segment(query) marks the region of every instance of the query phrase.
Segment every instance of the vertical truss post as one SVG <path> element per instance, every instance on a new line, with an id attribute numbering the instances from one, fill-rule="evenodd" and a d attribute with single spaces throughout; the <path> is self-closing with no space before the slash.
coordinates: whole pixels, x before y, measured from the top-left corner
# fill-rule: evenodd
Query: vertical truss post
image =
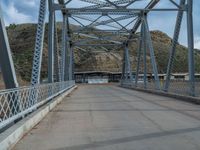
<path id="1" fill-rule="evenodd" d="M 62 44 L 61 59 L 61 81 L 64 81 L 65 77 L 65 62 L 67 61 L 66 58 L 66 16 L 67 18 L 66 14 L 63 13 L 63 17 L 62 32 Z"/>
<path id="2" fill-rule="evenodd" d="M 184 13 L 183 11 L 179 10 L 177 16 L 175 28 L 174 33 L 173 39 L 171 47 L 169 59 L 167 69 L 166 80 L 164 86 L 164 91 L 167 92 L 168 92 L 168 91 L 170 84 L 171 73 L 173 65 L 174 57 L 175 57 L 176 47 L 177 45 L 180 32 L 181 25 L 183 17 L 183 13 Z M 181 7 L 185 5 L 186 0 L 181 0 L 180 3 L 180 5 Z"/>
<path id="3" fill-rule="evenodd" d="M 70 60 L 69 65 L 69 80 L 73 80 L 74 78 L 74 48 L 70 48 L 69 51 L 70 49 L 69 55 L 70 53 L 69 57 L 70 55 L 69 60 Z"/>
<path id="4" fill-rule="evenodd" d="M 73 57 L 72 62 L 72 80 L 75 80 L 75 60 L 74 51 L 74 47 L 71 47 L 72 51 L 72 59 Z"/>
<path id="5" fill-rule="evenodd" d="M 188 54 L 189 70 L 189 78 L 190 90 L 190 94 L 191 96 L 195 96 L 195 74 L 194 65 L 195 67 L 194 60 L 194 39 L 193 34 L 194 36 L 193 31 L 193 0 L 187 0 L 187 24 L 188 40 Z"/>
<path id="6" fill-rule="evenodd" d="M 69 78 L 73 78 L 68 76 L 70 76 L 70 66 L 71 56 L 72 58 L 71 53 L 71 49 L 70 40 L 70 36 L 69 31 L 70 33 L 69 28 L 70 28 L 69 25 L 69 17 L 67 14 L 66 19 L 66 52 L 65 56 L 66 54 L 65 58 L 66 56 L 65 67 L 65 81 L 70 80 Z"/>
<path id="7" fill-rule="evenodd" d="M 147 20 L 147 16 L 145 15 L 144 19 L 145 31 L 146 39 L 148 47 L 150 51 L 151 62 L 153 70 L 155 83 L 156 85 L 156 89 L 160 90 L 160 83 L 158 75 L 157 65 L 156 63 L 155 56 L 154 52 L 153 45 L 150 32 L 149 29 L 148 23 Z"/>
<path id="8" fill-rule="evenodd" d="M 125 71 L 126 73 L 125 68 L 125 52 L 123 52 L 123 56 L 122 65 L 122 75 L 121 77 L 122 83 L 125 78 Z"/>
<path id="9" fill-rule="evenodd" d="M 137 56 L 137 65 L 135 79 L 135 84 L 137 87 L 138 81 L 138 77 L 140 68 L 141 54 L 143 47 L 144 43 L 143 45 L 144 39 L 143 33 L 144 31 L 144 26 L 142 23 L 141 27 L 140 38 L 138 51 Z"/>
<path id="10" fill-rule="evenodd" d="M 11 51 L 7 34 L 4 22 L 2 11 L 0 5 L 0 64 L 3 77 L 6 90 L 7 89 L 15 88 L 19 87 L 17 80 L 15 69 L 12 57 Z M 13 96 L 9 95 L 8 96 L 7 100 L 9 105 L 9 108 L 13 115 L 17 113 L 21 110 L 20 96 L 17 91 L 17 95 L 13 94 Z"/>
<path id="11" fill-rule="evenodd" d="M 8 39 L 4 22 L 2 13 L 1 6 L 0 7 L 0 63 L 2 72 L 5 85 L 5 86 L 8 90 L 10 88 L 14 88 L 18 87 L 18 83 L 17 81 L 16 74 L 13 61 L 12 56 Z"/>
<path id="12" fill-rule="evenodd" d="M 55 80 L 56 82 L 60 82 L 61 80 L 61 76 L 59 75 L 61 75 L 60 71 L 60 67 L 59 62 L 60 64 L 59 57 L 60 55 L 58 45 L 58 39 L 57 30 L 56 21 L 56 17 L 54 20 L 54 62 L 55 76 Z"/>
<path id="13" fill-rule="evenodd" d="M 132 68 L 131 62 L 130 59 L 129 50 L 127 46 L 126 46 L 127 60 L 128 60 L 127 64 L 128 62 L 127 66 L 128 64 L 128 69 L 131 82 L 133 81 Z"/>
<path id="14" fill-rule="evenodd" d="M 35 48 L 33 62 L 32 73 L 31 84 L 34 85 L 39 84 L 40 82 L 41 65 L 42 60 L 43 46 L 44 36 L 45 22 L 46 6 L 46 0 L 41 0 L 40 3 L 39 14 L 37 30 L 36 37 Z"/>
<path id="15" fill-rule="evenodd" d="M 54 22 L 55 18 L 55 13 L 53 9 L 54 0 L 48 0 L 49 4 L 49 17 L 48 32 L 48 82 L 50 83 L 54 82 L 54 37 L 55 39 L 54 35 L 55 31 L 54 32 L 55 27 L 53 26 L 55 26 Z"/>
<path id="16" fill-rule="evenodd" d="M 143 76 L 144 82 L 144 87 L 146 90 L 147 86 L 147 63 L 146 58 L 147 54 L 146 56 L 147 45 L 146 42 L 147 44 L 146 33 L 146 32 L 143 32 L 143 41 L 144 39 L 143 46 L 143 56 L 144 70 L 144 78 Z M 142 25 L 143 31 L 145 31 L 145 26 L 143 21 Z"/>
<path id="17" fill-rule="evenodd" d="M 123 77 L 124 75 L 125 80 L 129 80 L 127 79 L 131 80 L 131 83 L 133 81 L 133 77 L 132 72 L 131 65 L 129 52 L 128 45 L 125 45 L 124 50 L 124 62 L 125 60 L 124 65 L 124 72 L 125 70 Z"/>

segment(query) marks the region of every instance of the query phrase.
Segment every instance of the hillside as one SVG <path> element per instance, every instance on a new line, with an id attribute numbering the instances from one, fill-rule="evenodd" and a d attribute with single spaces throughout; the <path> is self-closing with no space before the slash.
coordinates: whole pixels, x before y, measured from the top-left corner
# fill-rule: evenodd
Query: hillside
<path id="1" fill-rule="evenodd" d="M 12 25 L 7 28 L 8 34 L 9 39 L 17 72 L 23 80 L 29 81 L 31 76 L 31 71 L 33 55 L 34 46 L 36 29 L 36 24 L 23 24 L 21 25 Z M 101 71 L 121 71 L 122 55 L 122 49 L 115 49 L 109 52 L 94 53 L 90 51 L 85 52 L 75 49 L 75 67 L 76 71 L 92 71 L 96 70 Z M 157 60 L 159 72 L 162 73 L 166 72 L 166 68 L 169 54 L 171 39 L 168 35 L 159 31 L 151 31 L 155 51 L 156 59 Z M 174 72 L 187 72 L 187 50 L 184 46 L 178 45 L 177 50 L 174 68 Z M 43 58 L 42 66 L 42 78 L 45 78 L 47 75 L 47 59 L 48 55 L 47 50 L 47 28 L 46 28 Z M 130 49 L 131 59 L 133 66 L 134 71 L 136 66 L 137 46 L 137 42 L 131 42 Z M 58 24 L 58 33 L 59 41 L 61 41 L 61 24 Z M 196 62 L 196 70 L 200 73 L 200 61 Z M 148 71 L 151 72 L 150 61 L 150 57 L 147 58 L 148 66 Z M 200 60 L 200 53 L 195 52 L 195 59 Z"/>

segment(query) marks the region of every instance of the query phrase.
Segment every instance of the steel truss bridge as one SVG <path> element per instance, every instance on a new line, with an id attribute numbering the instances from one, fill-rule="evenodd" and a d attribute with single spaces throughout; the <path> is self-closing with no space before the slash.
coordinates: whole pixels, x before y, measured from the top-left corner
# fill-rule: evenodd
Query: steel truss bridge
<path id="1" fill-rule="evenodd" d="M 121 86 L 149 88 L 148 84 L 154 84 L 153 89 L 162 92 L 169 92 L 173 65 L 174 60 L 184 14 L 185 13 L 187 17 L 187 27 L 188 51 L 188 70 L 189 78 L 187 82 L 187 95 L 191 96 L 195 96 L 195 84 L 194 45 L 192 8 L 193 4 L 193 0 L 164 0 L 170 7 L 164 7 L 159 5 L 163 0 L 60 0 L 56 1 L 52 0 L 40 0 L 39 13 L 37 28 L 31 80 L 30 86 L 24 87 L 19 87 L 11 52 L 4 22 L 2 10 L 0 10 L 0 59 L 1 69 L 6 89 L 0 92 L 0 129 L 4 128 L 18 119 L 33 111 L 43 104 L 50 100 L 54 97 L 66 91 L 75 85 L 74 78 L 74 48 L 83 51 L 94 51 L 98 49 L 108 52 L 112 49 L 123 48 L 123 56 L 122 75 Z M 159 74 L 151 35 L 149 27 L 149 23 L 148 16 L 153 12 L 161 14 L 163 12 L 172 12 L 177 14 L 173 38 L 170 48 L 170 52 L 166 74 L 166 78 L 162 84 L 158 74 Z M 45 25 L 45 19 L 48 19 L 48 84 L 41 83 L 41 68 L 43 49 Z M 130 59 L 130 43 L 137 40 L 139 44 L 137 51 L 137 61 L 135 75 L 133 76 L 132 65 Z M 61 45 L 58 45 L 57 29 L 56 25 L 58 19 L 56 13 L 58 12 L 62 14 L 62 40 Z M 153 81 L 149 83 L 147 77 L 147 55 L 149 55 L 152 69 Z M 143 75 L 143 80 L 142 85 L 138 82 L 141 71 L 140 66 L 144 66 L 142 71 Z M 45 18 L 47 13 L 49 18 Z"/>

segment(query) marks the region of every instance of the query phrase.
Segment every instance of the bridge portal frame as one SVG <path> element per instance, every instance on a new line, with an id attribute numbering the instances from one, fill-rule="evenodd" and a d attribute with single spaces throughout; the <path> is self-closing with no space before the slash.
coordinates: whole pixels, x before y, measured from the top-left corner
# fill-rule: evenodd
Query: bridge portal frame
<path id="1" fill-rule="evenodd" d="M 103 46 L 103 47 L 115 45 L 124 48 L 124 57 L 122 69 L 123 74 L 122 78 L 125 82 L 129 81 L 133 79 L 132 75 L 129 52 L 128 47 L 131 41 L 139 28 L 143 28 L 142 32 L 139 38 L 143 42 L 140 42 L 139 51 L 144 53 L 142 57 L 145 57 L 147 47 L 150 51 L 151 63 L 153 70 L 154 77 L 156 85 L 156 89 L 161 90 L 168 92 L 170 84 L 171 73 L 175 56 L 176 48 L 178 42 L 184 11 L 187 15 L 187 23 L 188 55 L 189 84 L 190 86 L 190 96 L 195 96 L 195 80 L 194 57 L 194 47 L 193 24 L 193 13 L 192 15 L 193 7 L 193 0 L 180 0 L 178 3 L 173 0 L 169 0 L 170 3 L 176 7 L 174 8 L 155 8 L 156 5 L 159 4 L 160 0 L 151 0 L 145 8 L 139 8 L 133 9 L 127 7 L 137 2 L 137 0 L 131 0 L 115 1 L 107 0 L 104 2 L 97 0 L 79 0 L 81 1 L 89 3 L 94 5 L 78 8 L 69 8 L 65 7 L 72 1 L 59 0 L 59 4 L 54 4 L 54 10 L 60 10 L 66 14 L 80 24 L 84 28 L 82 28 L 73 32 L 80 35 L 84 32 L 89 31 L 89 27 L 96 27 L 100 25 L 111 26 L 117 30 L 112 33 L 116 34 L 120 34 L 121 31 L 128 33 L 129 36 L 128 39 L 122 42 L 116 41 L 106 38 L 100 38 L 95 36 L 89 35 L 85 35 L 92 39 L 97 39 L 100 41 L 104 40 L 111 42 L 108 44 L 87 44 L 87 41 L 84 45 L 84 41 L 74 42 L 71 41 L 73 47 L 94 46 L 98 47 Z M 178 12 L 174 32 L 174 34 L 170 51 L 170 56 L 168 61 L 167 74 L 166 80 L 162 88 L 158 77 L 158 71 L 153 48 L 152 41 L 150 34 L 148 22 L 148 14 L 151 12 Z M 119 23 L 119 21 L 127 19 L 133 17 L 135 22 L 132 30 L 126 30 L 126 26 Z M 90 25 L 85 25 L 74 17 L 80 18 L 84 20 L 91 21 Z M 102 16 L 106 16 L 111 19 L 102 21 L 98 21 Z M 95 19 L 92 19 L 83 15 L 93 16 L 91 15 L 99 15 L 99 17 Z M 144 58 L 144 72 L 146 75 L 146 61 Z M 146 89 L 146 83 L 147 81 L 146 76 L 144 76 L 144 86 Z M 114 23 L 118 24 L 121 28 L 114 26 L 109 23 Z M 138 63 L 136 74 L 138 74 L 140 64 Z M 137 83 L 138 79 L 136 75 L 135 83 Z M 140 60 L 141 55 L 138 55 L 138 60 Z M 111 15 L 117 16 L 116 18 L 111 17 Z M 122 6 L 119 4 L 127 4 Z M 120 17 L 119 15 L 124 15 Z"/>

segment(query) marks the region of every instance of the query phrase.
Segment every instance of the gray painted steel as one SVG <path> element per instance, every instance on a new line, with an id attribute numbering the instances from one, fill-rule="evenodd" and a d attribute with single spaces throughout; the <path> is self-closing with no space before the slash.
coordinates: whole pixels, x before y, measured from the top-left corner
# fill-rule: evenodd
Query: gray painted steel
<path id="1" fill-rule="evenodd" d="M 11 88 L 15 88 L 18 87 L 18 83 L 17 81 L 16 74 L 13 61 L 11 52 L 9 43 L 5 26 L 3 17 L 3 13 L 0 5 L 0 64 L 2 73 L 4 80 L 5 85 L 7 89 Z"/>
<path id="2" fill-rule="evenodd" d="M 183 16 L 184 11 L 183 13 L 183 11 L 179 11 L 177 15 L 176 23 L 174 33 L 174 35 L 171 48 L 170 53 L 168 65 L 167 70 L 166 83 L 165 81 L 164 91 L 168 91 L 169 86 L 170 82 L 172 67 L 175 55 L 177 43 L 178 43 L 178 40 L 180 32 L 181 25 Z M 186 0 L 181 0 L 180 3 L 180 5 L 178 6 L 184 7 L 184 6 L 186 2 Z"/>
<path id="3" fill-rule="evenodd" d="M 194 61 L 194 41 L 193 24 L 193 0 L 187 0 L 187 24 L 188 38 L 187 36 L 188 40 L 188 52 L 189 72 L 190 90 L 190 94 L 191 96 L 195 96 L 195 78 L 194 73 L 195 75 L 195 71 L 194 66 L 195 68 Z"/>
<path id="4" fill-rule="evenodd" d="M 54 0 L 48 0 L 49 4 L 49 16 L 48 31 L 48 81 L 49 83 L 53 83 L 54 81 L 54 60 L 55 62 L 54 56 L 54 52 L 55 54 L 54 49 L 55 51 L 54 47 L 55 41 L 54 43 L 55 37 L 55 26 L 54 22 L 55 18 L 55 13 L 52 8 L 53 6 Z"/>
<path id="5" fill-rule="evenodd" d="M 44 37 L 45 23 L 46 8 L 47 3 L 46 0 L 41 0 L 40 3 L 38 22 L 37 31 L 36 35 L 35 48 L 33 62 L 32 72 L 31 83 L 33 85 L 40 84 L 41 65 L 42 63 L 43 46 Z"/>

